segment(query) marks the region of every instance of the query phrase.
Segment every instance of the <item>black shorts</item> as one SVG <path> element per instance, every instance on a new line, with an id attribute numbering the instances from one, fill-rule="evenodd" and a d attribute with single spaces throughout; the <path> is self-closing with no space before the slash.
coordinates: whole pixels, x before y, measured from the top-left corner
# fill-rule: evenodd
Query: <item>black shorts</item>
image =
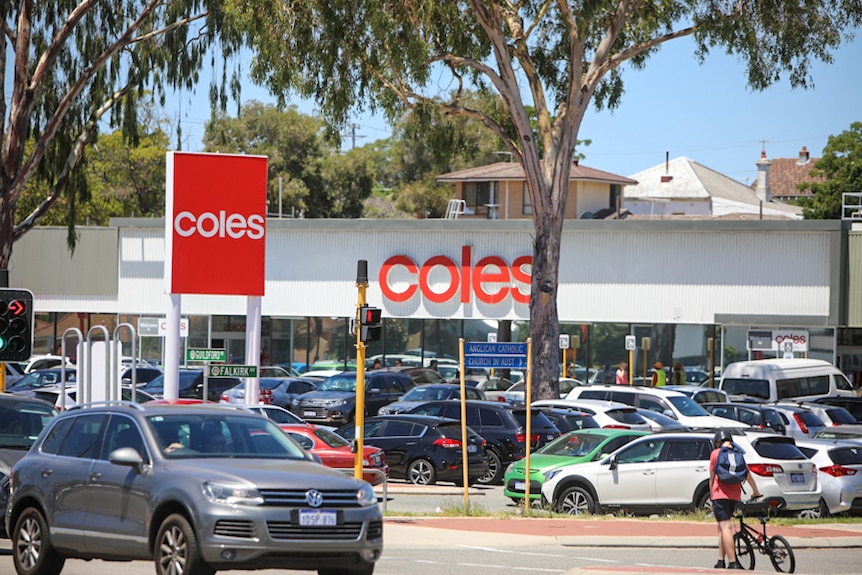
<path id="1" fill-rule="evenodd" d="M 735 510 L 738 503 L 737 501 L 728 499 L 718 499 L 712 501 L 713 514 L 717 522 L 718 521 L 724 521 L 732 519 Z"/>

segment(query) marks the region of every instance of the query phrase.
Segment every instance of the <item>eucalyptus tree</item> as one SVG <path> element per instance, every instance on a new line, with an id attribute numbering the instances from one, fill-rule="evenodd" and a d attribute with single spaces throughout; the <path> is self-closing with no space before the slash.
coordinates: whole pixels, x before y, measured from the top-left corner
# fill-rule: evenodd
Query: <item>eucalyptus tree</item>
<path id="1" fill-rule="evenodd" d="M 0 269 L 7 269 L 14 242 L 40 221 L 62 195 L 68 213 L 70 249 L 75 247 L 74 225 L 79 204 L 90 200 L 90 189 L 82 164 L 86 162 L 86 151 L 103 128 L 118 129 L 128 144 L 136 146 L 140 137 L 136 111 L 140 103 L 149 104 L 154 93 L 163 105 L 167 90 L 195 88 L 202 66 L 229 59 L 240 46 L 240 38 L 224 28 L 220 1 L 214 0 L 23 0 L 0 2 L 4 41 L 0 43 L 0 134 Z M 224 106 L 230 96 L 237 98 L 240 86 L 235 69 L 233 75 L 224 74 L 209 88 L 213 105 Z M 18 221 L 15 209 L 24 193 L 38 194 L 27 204 L 33 208 Z"/>
<path id="2" fill-rule="evenodd" d="M 862 194 L 862 122 L 853 122 L 849 128 L 840 134 L 830 136 L 824 149 L 822 156 L 813 166 L 809 175 L 823 179 L 823 181 L 805 182 L 799 185 L 800 190 L 810 190 L 813 195 L 809 198 L 800 198 L 799 203 L 803 208 L 803 216 L 807 219 L 839 219 L 843 218 L 843 193 L 853 193 Z"/>
<path id="3" fill-rule="evenodd" d="M 537 397 L 554 395 L 557 385 L 558 324 L 557 295 L 560 246 L 570 169 L 582 120 L 589 107 L 615 108 L 623 96 L 623 63 L 642 69 L 665 43 L 687 37 L 694 39 L 696 57 L 703 59 L 714 49 L 737 54 L 745 66 L 747 84 L 761 90 L 786 74 L 794 87 L 809 84 L 812 60 L 830 61 L 830 54 L 860 22 L 860 0 L 524 0 L 468 0 L 437 2 L 421 0 L 286 0 L 275 3 L 252 0 L 234 0 L 227 13 L 247 34 L 256 54 L 252 67 L 252 76 L 278 94 L 293 92 L 315 99 L 321 116 L 337 131 L 356 111 L 383 110 L 394 121 L 409 109 L 472 118 L 498 137 L 524 169 L 535 221 L 530 309 Z M 477 108 L 461 97 L 471 89 L 493 91 L 505 102 L 506 120 Z M 532 106 L 537 121 L 532 126 L 527 109 Z"/>

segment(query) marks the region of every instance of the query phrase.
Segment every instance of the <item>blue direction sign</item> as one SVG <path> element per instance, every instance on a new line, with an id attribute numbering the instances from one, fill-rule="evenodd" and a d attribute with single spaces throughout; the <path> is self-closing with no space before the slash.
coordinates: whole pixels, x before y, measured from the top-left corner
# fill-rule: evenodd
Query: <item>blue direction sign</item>
<path id="1" fill-rule="evenodd" d="M 465 342 L 465 367 L 471 367 L 525 369 L 527 365 L 526 357 L 527 353 L 527 343 L 495 342 Z"/>

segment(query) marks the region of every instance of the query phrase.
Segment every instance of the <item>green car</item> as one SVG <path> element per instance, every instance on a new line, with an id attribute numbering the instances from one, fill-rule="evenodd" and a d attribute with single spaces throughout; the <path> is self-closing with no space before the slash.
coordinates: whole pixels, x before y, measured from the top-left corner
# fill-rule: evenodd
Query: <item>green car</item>
<path id="1" fill-rule="evenodd" d="M 613 452 L 634 439 L 651 432 L 609 428 L 579 429 L 565 434 L 535 452 L 530 456 L 530 500 L 540 500 L 542 483 L 556 474 L 559 469 L 573 464 L 593 461 Z M 523 500 L 526 486 L 525 479 L 526 459 L 521 459 L 510 464 L 506 470 L 504 477 L 504 495 L 519 503 Z"/>

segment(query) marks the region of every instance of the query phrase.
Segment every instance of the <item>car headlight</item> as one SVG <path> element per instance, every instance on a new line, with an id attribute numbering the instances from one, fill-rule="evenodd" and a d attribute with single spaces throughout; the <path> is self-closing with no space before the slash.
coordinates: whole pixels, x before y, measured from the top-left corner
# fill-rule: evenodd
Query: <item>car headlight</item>
<path id="1" fill-rule="evenodd" d="M 511 474 L 514 468 L 515 464 L 515 462 L 511 462 L 507 467 L 504 474 L 506 475 Z"/>
<path id="2" fill-rule="evenodd" d="M 559 474 L 562 470 L 560 469 L 554 469 L 556 470 L 551 470 L 543 473 L 543 475 L 545 479 L 545 481 L 549 481 Z"/>
<path id="3" fill-rule="evenodd" d="M 203 484 L 203 490 L 204 494 L 211 502 L 230 505 L 262 505 L 264 501 L 257 488 L 247 484 L 237 484 L 212 481 L 208 481 Z"/>
<path id="4" fill-rule="evenodd" d="M 348 402 L 344 399 L 335 399 L 333 400 L 329 400 L 324 404 L 328 407 L 334 407 L 346 404 Z"/>
<path id="5" fill-rule="evenodd" d="M 357 499 L 359 504 L 363 507 L 373 505 L 377 505 L 377 497 L 373 489 L 370 484 L 364 483 L 357 492 Z"/>
<path id="6" fill-rule="evenodd" d="M 292 398 L 291 404 L 295 407 L 300 405 L 301 401 L 299 398 L 294 398 L 293 400 Z"/>

